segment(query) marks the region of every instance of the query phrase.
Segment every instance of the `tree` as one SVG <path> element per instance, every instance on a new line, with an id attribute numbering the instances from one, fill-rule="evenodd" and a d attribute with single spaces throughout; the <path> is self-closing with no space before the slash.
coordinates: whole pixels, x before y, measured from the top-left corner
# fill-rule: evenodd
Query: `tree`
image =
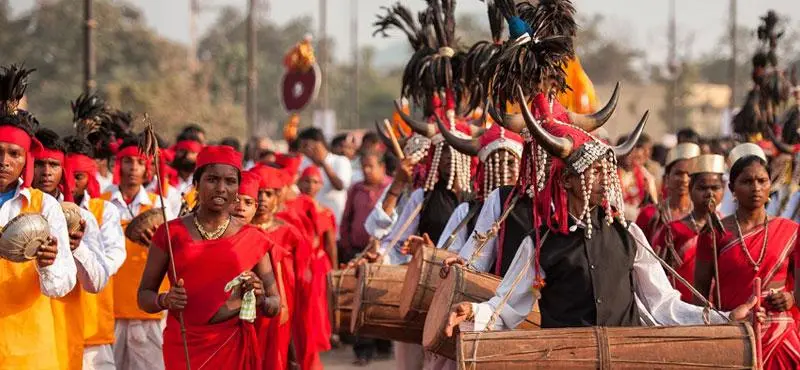
<path id="1" fill-rule="evenodd" d="M 641 72 L 635 66 L 636 62 L 644 59 L 645 55 L 643 51 L 633 48 L 615 39 L 608 39 L 602 32 L 604 17 L 597 14 L 588 18 L 579 18 L 580 27 L 576 39 L 576 51 L 582 65 L 594 84 L 612 84 L 618 81 L 641 82 Z"/>

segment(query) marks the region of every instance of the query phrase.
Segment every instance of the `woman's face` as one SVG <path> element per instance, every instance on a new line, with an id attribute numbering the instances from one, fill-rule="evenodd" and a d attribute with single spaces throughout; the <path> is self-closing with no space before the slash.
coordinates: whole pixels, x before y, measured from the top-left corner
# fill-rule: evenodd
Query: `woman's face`
<path id="1" fill-rule="evenodd" d="M 219 164 L 211 164 L 204 169 L 197 185 L 199 204 L 201 208 L 216 212 L 230 212 L 231 207 L 237 200 L 237 195 L 239 186 L 238 171 L 234 166 Z"/>
<path id="2" fill-rule="evenodd" d="M 690 196 L 695 209 L 706 209 L 709 203 L 712 199 L 717 206 L 722 201 L 724 190 L 721 175 L 712 173 L 702 173 L 695 176 L 697 176 L 692 185 Z"/>
<path id="3" fill-rule="evenodd" d="M 258 207 L 258 200 L 253 198 L 249 196 L 240 194 L 239 196 L 239 200 L 233 204 L 232 211 L 233 216 L 240 218 L 246 222 L 246 223 L 250 223 L 255 215 L 256 211 Z"/>
<path id="4" fill-rule="evenodd" d="M 762 207 L 768 202 L 771 183 L 767 170 L 761 163 L 753 162 L 742 170 L 742 171 L 734 181 L 733 188 L 733 194 L 737 201 L 740 207 L 747 209 L 754 209 Z"/>
<path id="5" fill-rule="evenodd" d="M 680 197 L 688 194 L 689 190 L 689 183 L 690 179 L 689 174 L 689 170 L 690 160 L 678 160 L 671 164 L 666 181 L 669 194 L 678 197 Z"/>
<path id="6" fill-rule="evenodd" d="M 273 214 L 276 210 L 280 197 L 280 192 L 276 189 L 262 189 L 259 191 L 257 208 L 255 214 L 256 217 Z"/>

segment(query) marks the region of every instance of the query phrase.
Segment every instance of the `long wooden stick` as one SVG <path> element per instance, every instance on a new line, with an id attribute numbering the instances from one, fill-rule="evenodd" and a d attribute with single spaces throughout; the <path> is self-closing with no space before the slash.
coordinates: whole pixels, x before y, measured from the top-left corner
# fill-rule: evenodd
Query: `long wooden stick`
<path id="1" fill-rule="evenodd" d="M 384 119 L 383 123 L 391 140 L 394 152 L 396 156 L 400 159 L 404 159 L 404 154 L 401 148 L 394 132 L 388 120 Z"/>
<path id="2" fill-rule="evenodd" d="M 763 369 L 763 352 L 761 338 L 761 333 L 762 325 L 757 316 L 757 312 L 761 309 L 761 277 L 756 277 L 753 282 L 753 293 L 757 300 L 756 304 L 753 309 L 753 328 L 755 337 L 756 351 L 756 369 Z"/>
<path id="3" fill-rule="evenodd" d="M 164 191 L 160 183 L 155 185 L 157 185 L 159 198 L 161 203 L 161 212 L 164 219 L 164 225 L 167 237 L 166 236 L 169 257 L 172 269 L 173 279 L 177 285 L 178 279 L 175 264 L 168 219 L 166 213 L 166 204 L 163 193 Z M 146 138 L 144 138 L 145 142 L 149 142 L 152 146 L 156 175 L 159 182 L 165 181 L 160 172 L 159 160 L 160 158 L 160 149 L 158 148 L 155 133 L 153 127 L 148 115 L 145 115 L 146 124 L 145 133 Z M 190 360 L 186 330 L 182 311 L 177 311 L 177 315 L 180 327 L 186 362 L 187 370 L 191 370 Z M 143 153 L 146 155 L 150 153 Z"/>

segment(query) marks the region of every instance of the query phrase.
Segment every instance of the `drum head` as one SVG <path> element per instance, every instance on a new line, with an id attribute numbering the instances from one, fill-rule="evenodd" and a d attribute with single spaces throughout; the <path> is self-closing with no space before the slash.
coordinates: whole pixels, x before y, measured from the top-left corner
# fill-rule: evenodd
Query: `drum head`
<path id="1" fill-rule="evenodd" d="M 160 208 L 154 208 L 140 214 L 131 220 L 130 224 L 125 229 L 125 237 L 138 244 L 144 245 L 146 246 L 145 242 L 143 238 L 143 233 L 147 230 L 160 226 L 164 223 L 164 217 Z"/>
<path id="2" fill-rule="evenodd" d="M 320 70 L 317 64 L 314 64 L 312 68 L 307 71 L 286 71 L 279 86 L 279 95 L 284 108 L 288 112 L 296 112 L 301 110 L 311 103 L 316 97 L 320 88 L 321 76 Z"/>
<path id="3" fill-rule="evenodd" d="M 15 217 L 6 225 L 0 238 L 0 257 L 13 262 L 24 262 L 30 260 L 35 259 L 39 248 L 47 242 L 50 235 L 49 225 L 46 219 L 39 214 L 27 213 L 29 214 L 21 214 Z"/>

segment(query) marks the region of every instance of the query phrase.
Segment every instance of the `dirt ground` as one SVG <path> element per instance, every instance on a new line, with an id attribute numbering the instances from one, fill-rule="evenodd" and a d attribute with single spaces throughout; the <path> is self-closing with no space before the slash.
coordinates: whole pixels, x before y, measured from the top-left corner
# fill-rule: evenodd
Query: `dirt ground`
<path id="1" fill-rule="evenodd" d="M 381 370 L 396 370 L 394 359 L 384 360 L 374 360 L 369 365 L 362 367 L 358 367 L 352 364 L 354 357 L 352 347 L 348 345 L 344 345 L 320 355 L 326 370 L 343 370 L 358 369 Z"/>

